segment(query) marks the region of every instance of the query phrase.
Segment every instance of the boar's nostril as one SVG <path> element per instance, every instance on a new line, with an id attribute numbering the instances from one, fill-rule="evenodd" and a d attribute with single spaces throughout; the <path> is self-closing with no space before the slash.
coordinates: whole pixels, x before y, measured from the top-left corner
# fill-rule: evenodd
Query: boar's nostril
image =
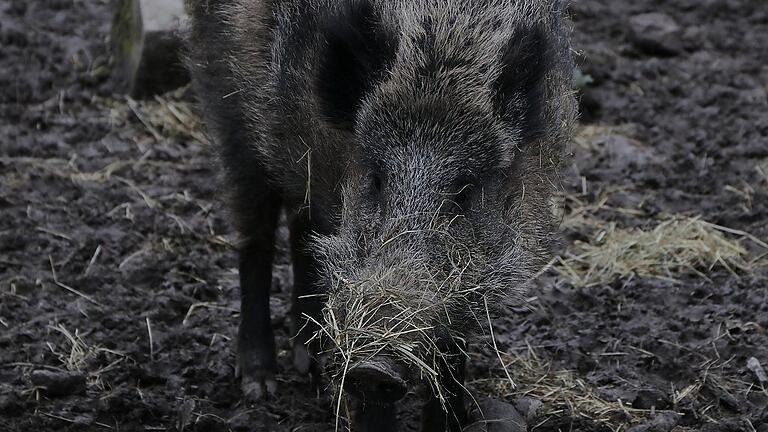
<path id="1" fill-rule="evenodd" d="M 376 358 L 360 363 L 348 371 L 344 387 L 352 396 L 374 403 L 391 403 L 400 400 L 407 392 L 407 383 L 403 377 L 404 373 L 390 360 L 386 358 Z"/>

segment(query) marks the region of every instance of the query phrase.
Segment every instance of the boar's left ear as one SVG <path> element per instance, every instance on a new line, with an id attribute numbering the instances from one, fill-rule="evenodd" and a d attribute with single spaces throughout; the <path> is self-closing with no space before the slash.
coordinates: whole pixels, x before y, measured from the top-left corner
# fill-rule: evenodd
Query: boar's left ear
<path id="1" fill-rule="evenodd" d="M 512 35 L 502 49 L 500 61 L 501 71 L 494 86 L 494 102 L 497 112 L 503 120 L 521 131 L 521 138 L 524 142 L 537 138 L 542 132 L 542 106 L 544 102 L 544 77 L 550 66 L 552 55 L 547 37 L 543 29 L 535 25 L 516 28 Z"/>
<path id="2" fill-rule="evenodd" d="M 370 92 L 394 59 L 397 49 L 397 37 L 383 27 L 379 14 L 368 0 L 356 0 L 335 10 L 333 14 L 325 18 L 322 29 L 325 44 L 320 56 L 321 60 L 315 83 L 321 115 L 338 127 L 351 130 L 353 128 L 357 112 L 365 96 Z"/>

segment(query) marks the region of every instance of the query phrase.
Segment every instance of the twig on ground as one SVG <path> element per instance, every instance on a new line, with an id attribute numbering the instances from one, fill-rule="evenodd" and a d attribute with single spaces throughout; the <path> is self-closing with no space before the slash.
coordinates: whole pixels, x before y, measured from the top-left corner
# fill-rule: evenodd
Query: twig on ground
<path id="1" fill-rule="evenodd" d="M 148 340 L 150 351 L 150 361 L 154 361 L 154 352 L 155 354 L 154 347 L 153 334 L 150 319 L 147 315 L 145 318 L 147 331 L 148 333 Z"/>
<path id="2" fill-rule="evenodd" d="M 57 277 L 53 261 L 51 255 L 48 256 L 52 274 L 53 280 L 56 285 L 74 294 L 79 296 L 88 301 L 96 305 L 101 307 L 105 307 L 103 304 L 95 300 L 91 297 L 59 281 Z"/>
<path id="3" fill-rule="evenodd" d="M 88 264 L 84 270 L 83 272 L 83 276 L 88 276 L 93 266 L 101 253 L 102 247 L 101 245 L 98 245 Z"/>

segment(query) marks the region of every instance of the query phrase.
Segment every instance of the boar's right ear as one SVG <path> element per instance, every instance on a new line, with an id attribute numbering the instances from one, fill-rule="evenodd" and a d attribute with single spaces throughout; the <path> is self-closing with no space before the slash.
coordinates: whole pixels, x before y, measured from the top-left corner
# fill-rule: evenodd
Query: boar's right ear
<path id="1" fill-rule="evenodd" d="M 542 28 L 534 25 L 517 27 L 501 51 L 501 71 L 494 87 L 495 96 L 494 101 L 495 108 L 502 119 L 520 130 L 522 134 L 521 139 L 525 141 L 537 138 L 542 132 L 542 106 L 544 102 L 544 77 L 550 67 L 552 54 L 547 36 Z"/>
<path id="2" fill-rule="evenodd" d="M 324 39 L 324 47 L 321 53 L 319 69 L 316 76 L 315 87 L 321 115 L 327 120 L 338 127 L 349 130 L 353 128 L 357 112 L 364 98 L 372 89 L 394 59 L 397 49 L 397 38 L 383 28 L 380 16 L 368 0 L 357 0 L 335 10 L 332 15 L 325 18 L 322 29 Z"/>

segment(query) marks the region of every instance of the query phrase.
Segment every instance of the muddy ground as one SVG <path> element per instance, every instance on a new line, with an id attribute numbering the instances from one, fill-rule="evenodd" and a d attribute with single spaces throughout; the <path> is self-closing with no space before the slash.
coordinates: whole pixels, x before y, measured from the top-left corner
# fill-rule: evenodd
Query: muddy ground
<path id="1" fill-rule="evenodd" d="M 291 275 L 284 252 L 276 263 L 273 309 L 281 364 L 279 397 L 254 407 L 243 404 L 234 373 L 233 338 L 239 311 L 233 234 L 220 203 L 211 148 L 190 127 L 183 95 L 129 107 L 126 99 L 112 94 L 106 45 L 110 4 L 103 0 L 1 0 L 0 5 L 0 431 L 181 430 L 332 431 L 329 392 L 319 392 L 290 368 L 285 314 Z M 648 227 L 671 215 L 697 216 L 714 224 L 768 239 L 768 13 L 763 0 L 576 0 L 572 8 L 581 68 L 593 80 L 583 89 L 583 123 L 593 126 L 573 148 L 574 158 L 567 175 L 568 213 L 578 212 L 578 206 L 600 203 L 590 214 L 596 220 L 625 227 Z M 768 272 L 760 264 L 765 249 L 738 233 L 725 235 L 744 246 L 749 268 L 698 268 L 657 277 L 634 275 L 580 288 L 552 271 L 537 283 L 526 306 L 513 308 L 495 323 L 496 340 L 514 372 L 554 377 L 547 403 L 529 418 L 531 431 L 609 431 L 647 422 L 637 431 L 768 431 L 768 393 L 748 361 L 768 367 Z M 487 339 L 478 338 L 472 353 L 469 384 L 478 391 L 517 400 L 527 388 L 509 389 Z M 655 39 L 652 31 L 633 32 L 633 15 L 658 11 L 672 18 L 679 27 L 672 39 Z M 563 254 L 594 233 L 570 224 L 564 231 Z M 403 407 L 403 418 L 413 419 L 416 406 Z M 71 371 L 71 382 L 59 382 L 64 371 Z"/>

